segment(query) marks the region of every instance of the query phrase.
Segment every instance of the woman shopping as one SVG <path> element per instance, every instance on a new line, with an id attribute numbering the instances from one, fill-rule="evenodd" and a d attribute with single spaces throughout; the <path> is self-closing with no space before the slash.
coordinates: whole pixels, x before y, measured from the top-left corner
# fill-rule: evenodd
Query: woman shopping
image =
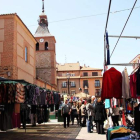
<path id="1" fill-rule="evenodd" d="M 97 133 L 100 134 L 104 134 L 104 128 L 103 130 L 104 122 L 107 118 L 105 107 L 101 100 L 101 99 L 100 97 L 97 101 L 97 103 L 95 107 L 95 120 L 97 128 Z"/>
<path id="2" fill-rule="evenodd" d="M 74 125 L 74 120 L 76 117 L 77 121 L 77 125 L 78 123 L 78 110 L 76 104 L 76 102 L 73 102 L 71 114 L 72 125 Z"/>

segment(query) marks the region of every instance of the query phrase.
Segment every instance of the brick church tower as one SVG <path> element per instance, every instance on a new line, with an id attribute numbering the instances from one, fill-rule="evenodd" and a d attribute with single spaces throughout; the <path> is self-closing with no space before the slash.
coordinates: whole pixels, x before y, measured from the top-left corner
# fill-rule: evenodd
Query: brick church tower
<path id="1" fill-rule="evenodd" d="M 56 87 L 56 58 L 55 45 L 56 41 L 54 36 L 50 34 L 48 27 L 48 21 L 47 17 L 44 12 L 44 0 L 42 0 L 42 13 L 39 17 L 38 23 L 39 25 L 34 36 L 36 39 L 38 43 L 36 45 L 36 74 L 37 78 L 39 78 L 52 85 Z"/>

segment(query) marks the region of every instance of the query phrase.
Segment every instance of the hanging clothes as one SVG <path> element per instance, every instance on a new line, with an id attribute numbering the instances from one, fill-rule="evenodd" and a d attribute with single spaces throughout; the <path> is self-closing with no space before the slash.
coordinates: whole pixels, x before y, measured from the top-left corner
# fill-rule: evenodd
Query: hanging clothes
<path id="1" fill-rule="evenodd" d="M 137 81 L 136 79 L 137 92 L 137 96 L 140 96 L 140 68 L 139 68 L 136 73 Z"/>
<path id="2" fill-rule="evenodd" d="M 136 108 L 135 106 L 134 113 L 134 119 L 135 127 L 135 131 L 140 132 L 140 103 Z"/>
<path id="3" fill-rule="evenodd" d="M 126 67 L 122 73 L 122 98 L 129 99 L 127 98 L 131 98 L 130 95 L 130 88 L 128 74 Z"/>
<path id="4" fill-rule="evenodd" d="M 122 117 L 122 123 L 125 127 L 126 125 L 126 121 L 124 112 L 123 110 Z"/>
<path id="5" fill-rule="evenodd" d="M 106 99 L 110 99 L 114 97 L 118 99 L 122 98 L 122 76 L 120 72 L 114 68 L 110 68 L 109 70 L 104 73 L 103 78 L 102 94 L 101 95 L 102 100 Z"/>
<path id="6" fill-rule="evenodd" d="M 105 99 L 105 107 L 106 109 L 110 108 L 110 99 Z"/>
<path id="7" fill-rule="evenodd" d="M 134 74 L 130 75 L 130 85 L 131 97 L 133 98 L 137 98 L 137 95 L 136 97 L 137 93 L 137 84 L 136 86 L 137 76 L 135 72 Z"/>
<path id="8" fill-rule="evenodd" d="M 24 103 L 25 101 L 25 90 L 24 85 L 23 85 L 19 83 L 16 85 L 16 91 L 15 102 L 18 103 Z"/>

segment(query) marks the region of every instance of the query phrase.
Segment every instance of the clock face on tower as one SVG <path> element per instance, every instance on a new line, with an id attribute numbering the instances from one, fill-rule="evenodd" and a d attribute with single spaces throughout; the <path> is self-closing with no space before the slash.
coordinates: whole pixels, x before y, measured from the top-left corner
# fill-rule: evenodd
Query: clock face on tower
<path id="1" fill-rule="evenodd" d="M 41 37 L 40 42 L 44 42 L 44 38 L 43 40 Z"/>

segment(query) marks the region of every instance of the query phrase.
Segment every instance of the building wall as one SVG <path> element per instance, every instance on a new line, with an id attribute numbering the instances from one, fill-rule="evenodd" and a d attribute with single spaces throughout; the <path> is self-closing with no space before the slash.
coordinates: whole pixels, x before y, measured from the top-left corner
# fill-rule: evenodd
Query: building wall
<path id="1" fill-rule="evenodd" d="M 57 79 L 57 90 L 61 93 L 65 93 L 62 91 L 66 91 L 64 92 L 68 93 L 68 84 L 66 88 L 63 88 L 62 85 L 63 82 L 68 82 L 68 80 L 66 79 Z M 71 91 L 75 91 L 75 93 L 79 93 L 80 82 L 79 84 L 80 79 L 70 79 L 69 82 L 74 81 L 76 85 L 76 87 L 71 87 L 71 85 L 69 85 L 69 90 L 71 94 Z"/>
<path id="2" fill-rule="evenodd" d="M 80 77 L 81 75 L 80 83 L 80 87 L 82 90 L 82 92 L 84 92 L 85 87 L 83 87 L 83 82 L 84 80 L 88 80 L 88 87 L 89 85 L 88 90 L 89 95 L 95 95 L 96 91 L 96 89 L 101 89 L 102 87 L 102 71 L 100 70 L 92 70 L 90 71 L 80 71 Z M 95 87 L 95 80 L 99 80 L 100 82 L 100 86 L 99 87 Z M 98 72 L 98 76 L 92 76 L 92 72 Z M 86 72 L 88 73 L 88 76 L 83 76 L 83 73 Z"/>
<path id="3" fill-rule="evenodd" d="M 36 51 L 36 71 L 37 77 L 41 78 L 42 79 L 51 84 L 56 86 L 57 82 L 56 84 L 56 61 L 55 46 L 55 42 L 54 37 L 38 37 L 35 39 L 38 41 L 39 45 L 39 51 Z M 48 43 L 48 50 L 45 50 L 45 42 L 49 42 Z M 40 39 L 44 38 L 44 42 L 40 42 Z"/>
<path id="4" fill-rule="evenodd" d="M 35 47 L 36 43 L 35 42 L 30 36 L 30 35 L 26 29 L 27 28 L 24 28 L 22 23 L 21 23 L 18 19 L 16 23 L 17 25 L 17 59 L 18 75 L 18 79 L 23 79 L 31 83 L 34 83 L 34 81 L 36 77 L 36 63 L 35 56 L 36 58 L 35 53 Z M 25 60 L 25 47 L 27 47 L 27 63 Z"/>
<path id="5" fill-rule="evenodd" d="M 35 65 L 36 67 L 35 60 L 35 46 L 36 42 L 30 33 L 27 29 L 19 19 L 16 15 L 8 15 L 4 16 L 0 16 L 0 61 L 0 76 L 10 79 L 22 79 L 27 81 L 31 83 L 34 83 L 36 75 L 36 70 Z M 25 62 L 25 47 L 29 48 L 28 49 L 28 62 Z M 8 72 L 10 72 L 10 76 L 8 78 L 7 73 Z M 2 76 L 1 73 L 4 73 Z"/>
<path id="6" fill-rule="evenodd" d="M 7 72 L 11 72 L 9 73 L 13 74 L 13 69 L 17 69 L 13 66 L 13 50 L 14 52 L 13 48 L 14 32 L 14 21 L 13 16 L 0 16 L 0 76 L 3 77 L 8 78 L 7 74 Z M 13 76 L 12 74 L 9 78 L 12 79 L 13 77 Z"/>
<path id="7" fill-rule="evenodd" d="M 62 88 L 62 82 L 65 81 L 67 82 L 66 74 L 68 73 L 73 74 L 71 73 L 75 73 L 75 76 L 70 76 L 70 81 L 75 81 L 76 85 L 76 88 L 70 88 L 70 92 L 72 90 L 75 90 L 77 94 L 78 92 L 79 94 L 79 88 L 83 89 L 82 90 L 83 93 L 85 88 L 84 86 L 83 88 L 83 82 L 84 80 L 88 80 L 88 91 L 89 95 L 95 95 L 96 91 L 97 93 L 96 89 L 99 90 L 101 90 L 102 84 L 102 70 L 89 70 L 85 71 L 81 70 L 76 70 L 78 71 L 57 71 L 57 88 L 60 93 L 62 93 L 64 90 L 68 92 L 68 87 L 64 88 Z M 95 87 L 95 80 L 99 80 L 100 81 L 100 85 L 99 87 Z M 98 72 L 98 76 L 92 76 L 92 72 Z M 83 73 L 86 72 L 88 73 L 88 76 L 83 76 Z M 76 78 L 76 76 L 79 76 L 79 78 Z"/>
<path id="8" fill-rule="evenodd" d="M 94 70 L 96 71 L 90 70 L 92 71 L 87 70 L 89 71 L 83 70 L 80 71 L 80 76 L 83 77 L 83 73 L 86 72 L 88 73 L 88 76 L 92 76 L 92 72 L 98 72 L 98 76 L 102 76 L 102 71 L 99 71 L 97 70 L 98 71 Z"/>
<path id="9" fill-rule="evenodd" d="M 57 76 L 63 77 L 67 75 L 67 73 L 74 74 L 76 75 L 74 76 L 79 76 L 80 75 L 80 71 L 67 71 L 69 72 L 65 71 L 59 71 L 58 73 L 57 71 Z"/>
<path id="10" fill-rule="evenodd" d="M 88 85 L 89 85 L 88 89 L 89 95 L 94 95 L 95 97 L 96 89 L 101 89 L 102 87 L 102 78 L 84 78 L 86 79 L 82 78 L 81 80 L 80 78 L 80 87 L 82 90 L 83 93 L 85 88 L 83 86 L 83 82 L 84 80 L 88 80 Z M 95 80 L 99 80 L 100 82 L 100 86 L 99 87 L 95 87 Z"/>

